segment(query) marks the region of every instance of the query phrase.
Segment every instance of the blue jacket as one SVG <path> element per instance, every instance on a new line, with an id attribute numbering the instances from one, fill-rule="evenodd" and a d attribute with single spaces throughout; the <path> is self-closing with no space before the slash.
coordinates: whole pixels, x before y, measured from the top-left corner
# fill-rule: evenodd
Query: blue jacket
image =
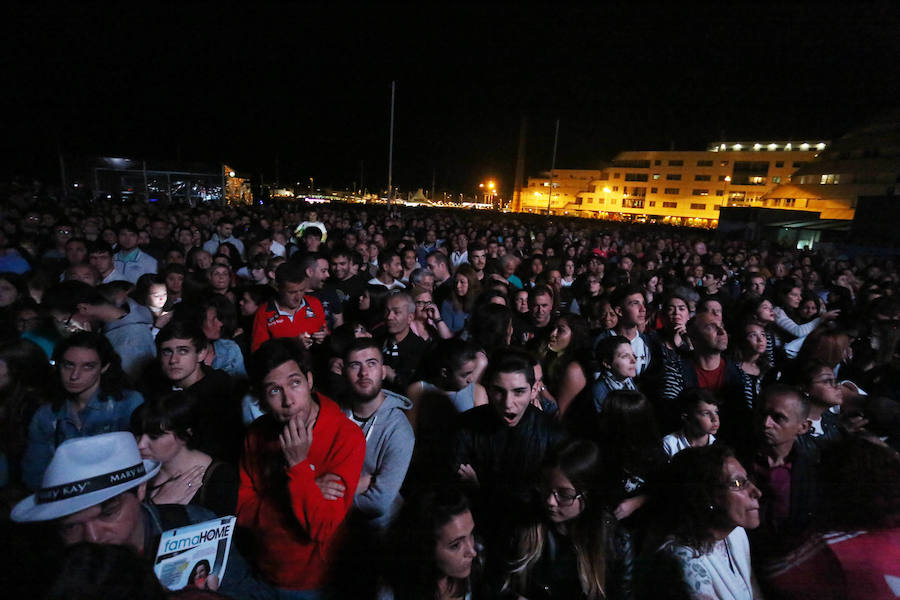
<path id="1" fill-rule="evenodd" d="M 125 431 L 129 429 L 131 412 L 144 401 L 141 394 L 132 390 L 124 390 L 122 399 L 118 401 L 109 396 L 101 400 L 99 391 L 89 400 L 84 409 L 76 414 L 70 401 L 58 411 L 54 411 L 49 403 L 43 404 L 35 413 L 29 425 L 28 438 L 22 461 L 22 473 L 24 482 L 29 489 L 35 490 L 40 488 L 44 472 L 51 461 L 57 447 L 63 442 L 69 439 L 117 431 Z"/>
<path id="2" fill-rule="evenodd" d="M 125 279 L 132 283 L 136 283 L 138 278 L 142 275 L 149 273 L 157 273 L 158 268 L 156 259 L 138 249 L 132 252 L 125 255 L 120 251 L 114 255 L 114 264 L 121 272 Z"/>

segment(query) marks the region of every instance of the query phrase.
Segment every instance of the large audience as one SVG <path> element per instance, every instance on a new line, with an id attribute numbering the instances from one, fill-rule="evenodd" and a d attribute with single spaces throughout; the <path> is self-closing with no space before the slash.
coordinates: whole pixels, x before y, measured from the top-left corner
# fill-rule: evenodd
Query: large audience
<path id="1" fill-rule="evenodd" d="M 256 206 L 166 205 L 81 198 L 57 201 L 17 189 L 0 206 L 0 475 L 4 540 L 0 563 L 10 597 L 85 598 L 443 598 L 606 599 L 895 598 L 900 592 L 900 307 L 897 266 L 889 256 L 843 254 L 719 236 L 715 232 L 555 217 L 353 204 L 270 203 Z M 151 572 L 161 532 L 233 514 L 238 527 L 223 575 L 216 564 L 197 563 L 186 590 L 166 591 Z"/>

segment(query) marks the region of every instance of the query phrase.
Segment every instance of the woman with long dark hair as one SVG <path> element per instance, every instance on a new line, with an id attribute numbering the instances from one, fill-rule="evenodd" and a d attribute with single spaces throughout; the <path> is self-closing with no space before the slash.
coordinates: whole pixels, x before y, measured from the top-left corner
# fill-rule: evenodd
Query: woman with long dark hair
<path id="1" fill-rule="evenodd" d="M 475 524 L 466 497 L 454 488 L 447 487 L 423 492 L 409 499 L 399 514 L 390 532 L 385 573 L 384 584 L 379 594 L 379 600 L 401 600 L 464 599 L 477 598 L 477 585 L 473 585 L 473 570 L 477 570 L 478 549 L 474 535 Z"/>
<path id="2" fill-rule="evenodd" d="M 196 398 L 188 392 L 176 391 L 153 399 L 136 408 L 131 417 L 131 431 L 135 435 L 142 457 L 158 461 L 162 466 L 156 477 L 148 483 L 147 498 L 152 504 L 191 504 L 206 507 L 218 516 L 226 516 L 234 514 L 237 502 L 239 479 L 233 466 L 197 449 L 195 432 L 199 430 Z"/>
<path id="3" fill-rule="evenodd" d="M 476 299 L 480 292 L 481 286 L 473 266 L 466 263 L 459 266 L 452 278 L 451 292 L 448 299 L 444 300 L 440 307 L 441 316 L 452 332 L 457 333 L 463 329 L 473 309 Z"/>
<path id="4" fill-rule="evenodd" d="M 58 378 L 49 401 L 36 410 L 29 426 L 28 440 L 23 459 L 23 479 L 30 489 L 38 489 L 44 472 L 59 444 L 68 439 L 115 431 L 127 431 L 132 411 L 143 402 L 141 393 L 124 388 L 125 377 L 119 357 L 106 337 L 99 333 L 79 332 L 57 343 L 53 356 Z"/>
<path id="5" fill-rule="evenodd" d="M 687 448 L 676 454 L 656 487 L 648 513 L 654 516 L 655 533 L 661 542 L 651 562 L 652 568 L 644 577 L 635 577 L 641 583 L 638 598 L 689 598 L 695 600 L 752 600 L 760 597 L 757 583 L 750 563 L 749 543 L 745 529 L 753 529 L 760 524 L 759 509 L 760 490 L 749 480 L 746 472 L 728 447 L 717 445 Z"/>
<path id="6" fill-rule="evenodd" d="M 591 390 L 587 383 L 594 373 L 590 358 L 590 350 L 591 342 L 585 320 L 579 315 L 565 314 L 558 317 L 551 326 L 548 337 L 541 345 L 541 357 L 545 383 L 550 393 L 556 400 L 559 408 L 558 416 L 562 418 L 578 396 L 584 393 L 586 399 Z"/>
<path id="7" fill-rule="evenodd" d="M 504 563 L 502 592 L 510 597 L 584 599 L 629 598 L 631 594 L 632 567 L 634 555 L 630 537 L 608 510 L 604 491 L 599 477 L 600 451 L 594 443 L 582 440 L 570 440 L 556 449 L 544 465 L 540 494 L 540 516 L 518 526 L 512 538 L 511 549 Z"/>

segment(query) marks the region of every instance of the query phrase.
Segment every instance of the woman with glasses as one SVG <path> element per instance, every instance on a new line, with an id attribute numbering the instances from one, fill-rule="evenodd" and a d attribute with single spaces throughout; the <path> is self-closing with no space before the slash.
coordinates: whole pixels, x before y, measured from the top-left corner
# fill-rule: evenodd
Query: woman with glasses
<path id="1" fill-rule="evenodd" d="M 749 542 L 745 530 L 755 528 L 760 525 L 759 507 L 760 491 L 748 478 L 747 473 L 728 447 L 717 445 L 687 448 L 675 455 L 660 479 L 648 507 L 648 513 L 654 515 L 654 532 L 661 544 L 646 565 L 648 572 L 635 578 L 640 583 L 637 598 L 690 598 L 696 600 L 752 600 L 760 597 L 758 585 L 751 567 Z"/>
<path id="2" fill-rule="evenodd" d="M 532 600 L 547 598 L 587 599 L 615 598 L 630 598 L 634 555 L 630 538 L 607 509 L 599 477 L 600 451 L 594 443 L 582 440 L 571 440 L 558 447 L 545 464 L 539 500 L 539 508 L 532 517 L 515 527 L 511 545 L 503 562 L 505 570 L 500 586 L 502 597 L 523 597 Z"/>
<path id="3" fill-rule="evenodd" d="M 453 337 L 453 333 L 444 321 L 437 306 L 433 301 L 432 292 L 422 288 L 413 288 L 412 293 L 415 305 L 414 319 L 410 326 L 411 331 L 426 341 L 434 339 L 447 339 Z"/>

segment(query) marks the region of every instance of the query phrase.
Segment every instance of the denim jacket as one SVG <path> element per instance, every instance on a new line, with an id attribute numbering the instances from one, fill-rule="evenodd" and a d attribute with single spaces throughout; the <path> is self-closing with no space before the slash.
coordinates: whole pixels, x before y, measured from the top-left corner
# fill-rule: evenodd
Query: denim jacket
<path id="1" fill-rule="evenodd" d="M 72 401 L 66 401 L 64 408 L 54 411 L 50 403 L 43 404 L 35 413 L 29 425 L 28 439 L 22 462 L 22 473 L 24 482 L 29 489 L 35 490 L 40 488 L 44 472 L 51 461 L 57 447 L 65 440 L 116 431 L 127 431 L 129 427 L 131 412 L 144 401 L 141 394 L 132 390 L 124 390 L 122 399 L 118 401 L 111 397 L 101 399 L 99 391 L 90 399 L 84 409 L 75 414 Z"/>

